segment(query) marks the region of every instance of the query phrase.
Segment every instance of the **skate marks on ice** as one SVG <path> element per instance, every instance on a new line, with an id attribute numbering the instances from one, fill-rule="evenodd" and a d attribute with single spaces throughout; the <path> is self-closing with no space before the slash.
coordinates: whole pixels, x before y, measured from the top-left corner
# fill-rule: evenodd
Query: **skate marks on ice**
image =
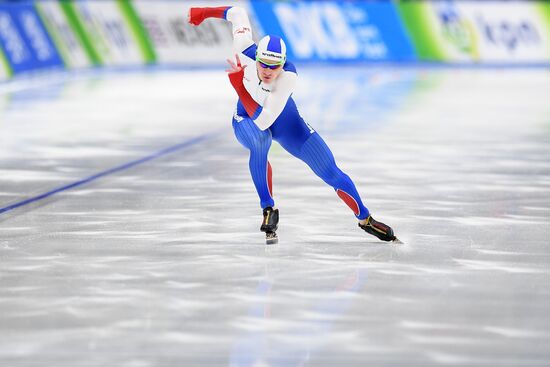
<path id="1" fill-rule="evenodd" d="M 335 72 L 301 71 L 304 86 L 296 95 L 305 118 L 325 137 L 342 169 L 351 176 L 375 217 L 392 226 L 405 245 L 389 245 L 361 231 L 349 209 L 302 163 L 294 160 L 274 143 L 270 157 L 274 172 L 274 192 L 281 215 L 278 246 L 266 246 L 260 229 L 261 215 L 248 171 L 248 156 L 233 138 L 229 123 L 234 97 L 230 89 L 212 88 L 220 94 L 209 98 L 172 88 L 206 77 L 217 84 L 216 75 L 127 75 L 114 91 L 109 81 L 98 81 L 93 87 L 68 84 L 65 95 L 55 102 L 2 110 L 2 204 L 92 174 L 203 132 L 205 125 L 223 131 L 219 138 L 58 195 L 25 210 L 14 211 L 1 219 L 0 362 L 7 365 L 29 365 L 38 360 L 61 366 L 96 365 L 298 365 L 331 366 L 463 364 L 547 365 L 550 322 L 547 311 L 550 258 L 547 245 L 550 212 L 548 131 L 543 120 L 548 114 L 548 75 L 527 71 L 383 70 L 378 73 L 352 67 L 331 80 Z M 83 111 L 112 99 L 111 93 L 122 95 L 121 103 L 80 117 L 82 125 L 72 124 Z M 51 116 L 51 131 L 31 128 L 38 116 Z M 142 82 L 160 97 L 149 101 L 136 93 Z M 324 104 L 330 113 L 316 124 L 316 107 L 308 104 Z M 228 111 L 216 110 L 210 100 L 228 101 Z M 163 107 L 162 116 L 153 121 L 148 109 Z M 96 132 L 89 127 L 94 120 L 102 121 Z M 213 112 L 201 121 L 201 111 L 211 108 Z M 334 96 L 335 83 L 342 89 L 347 92 Z M 135 115 L 129 106 L 143 108 Z"/>
<path id="2" fill-rule="evenodd" d="M 221 102 L 209 108 L 212 113 L 231 114 L 233 100 L 225 90 L 217 95 L 206 91 L 221 81 L 212 72 L 198 72 L 171 75 L 167 73 L 117 74 L 105 75 L 92 73 L 72 77 L 58 76 L 59 80 L 49 80 L 49 84 L 38 80 L 34 83 L 25 79 L 22 83 L 1 84 L 0 94 L 8 96 L 9 104 L 0 111 L 1 130 L 0 161 L 0 208 L 75 182 L 155 153 L 174 145 L 214 131 L 225 125 L 223 120 L 207 121 L 201 105 L 197 105 L 191 97 L 205 99 L 207 94 Z M 178 86 L 200 82 L 206 88 L 191 90 Z"/>

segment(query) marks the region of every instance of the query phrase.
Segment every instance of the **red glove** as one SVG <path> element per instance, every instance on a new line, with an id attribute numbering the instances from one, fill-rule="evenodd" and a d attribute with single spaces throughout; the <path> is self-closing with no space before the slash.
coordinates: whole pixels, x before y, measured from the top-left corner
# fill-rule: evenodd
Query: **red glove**
<path id="1" fill-rule="evenodd" d="M 227 10 L 232 7 L 228 6 L 223 6 L 221 7 L 193 7 L 189 9 L 188 16 L 188 22 L 196 26 L 200 25 L 204 19 L 213 17 L 218 18 L 225 19 L 225 15 Z"/>
<path id="2" fill-rule="evenodd" d="M 262 112 L 262 107 L 254 100 L 246 89 L 243 82 L 244 74 L 244 69 L 248 66 L 246 65 L 242 66 L 239 58 L 236 54 L 237 65 L 230 60 L 227 60 L 231 67 L 231 69 L 227 69 L 229 79 L 231 84 L 236 91 L 248 115 L 253 119 L 257 118 L 257 116 Z"/>

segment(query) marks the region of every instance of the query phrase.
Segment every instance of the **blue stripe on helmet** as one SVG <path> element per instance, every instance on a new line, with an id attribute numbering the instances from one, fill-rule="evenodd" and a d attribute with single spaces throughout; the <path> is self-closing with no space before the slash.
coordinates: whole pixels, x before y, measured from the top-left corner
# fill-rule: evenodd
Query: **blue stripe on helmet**
<path id="1" fill-rule="evenodd" d="M 281 48 L 281 41 L 280 37 L 274 36 L 270 36 L 269 35 L 270 39 L 267 46 L 267 50 L 273 52 L 277 53 L 281 53 L 282 49 Z"/>

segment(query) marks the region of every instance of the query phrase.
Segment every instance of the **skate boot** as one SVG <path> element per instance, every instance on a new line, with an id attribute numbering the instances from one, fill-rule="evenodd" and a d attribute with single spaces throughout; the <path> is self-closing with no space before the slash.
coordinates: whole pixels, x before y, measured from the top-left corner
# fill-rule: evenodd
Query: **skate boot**
<path id="1" fill-rule="evenodd" d="M 263 209 L 263 221 L 260 230 L 266 233 L 266 244 L 275 244 L 278 242 L 278 238 L 276 234 L 276 231 L 278 227 L 279 213 L 278 209 L 274 209 L 271 207 L 267 207 Z"/>
<path id="2" fill-rule="evenodd" d="M 377 221 L 372 218 L 372 216 L 369 216 L 366 223 L 363 225 L 359 222 L 359 227 L 368 233 L 375 236 L 381 240 L 386 241 L 398 241 L 394 234 L 392 228 L 385 224 Z"/>

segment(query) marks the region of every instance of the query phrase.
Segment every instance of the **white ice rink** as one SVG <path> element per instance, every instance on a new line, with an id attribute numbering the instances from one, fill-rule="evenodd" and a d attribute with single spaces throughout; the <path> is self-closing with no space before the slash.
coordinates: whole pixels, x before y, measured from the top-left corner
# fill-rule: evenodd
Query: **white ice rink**
<path id="1" fill-rule="evenodd" d="M 353 179 L 374 217 L 391 225 L 405 244 L 399 246 L 383 243 L 361 231 L 348 207 L 307 167 L 274 143 L 269 157 L 274 171 L 274 194 L 281 215 L 278 245 L 266 246 L 260 230 L 261 212 L 249 173 L 247 152 L 234 138 L 230 121 L 236 99 L 222 68 L 212 69 L 88 73 L 31 78 L 0 84 L 0 366 L 115 366 L 119 367 L 190 366 L 546 366 L 550 364 L 550 69 L 433 68 L 348 66 L 316 67 L 299 67 L 299 86 L 294 96 L 302 115 L 328 142 L 340 167 Z"/>

